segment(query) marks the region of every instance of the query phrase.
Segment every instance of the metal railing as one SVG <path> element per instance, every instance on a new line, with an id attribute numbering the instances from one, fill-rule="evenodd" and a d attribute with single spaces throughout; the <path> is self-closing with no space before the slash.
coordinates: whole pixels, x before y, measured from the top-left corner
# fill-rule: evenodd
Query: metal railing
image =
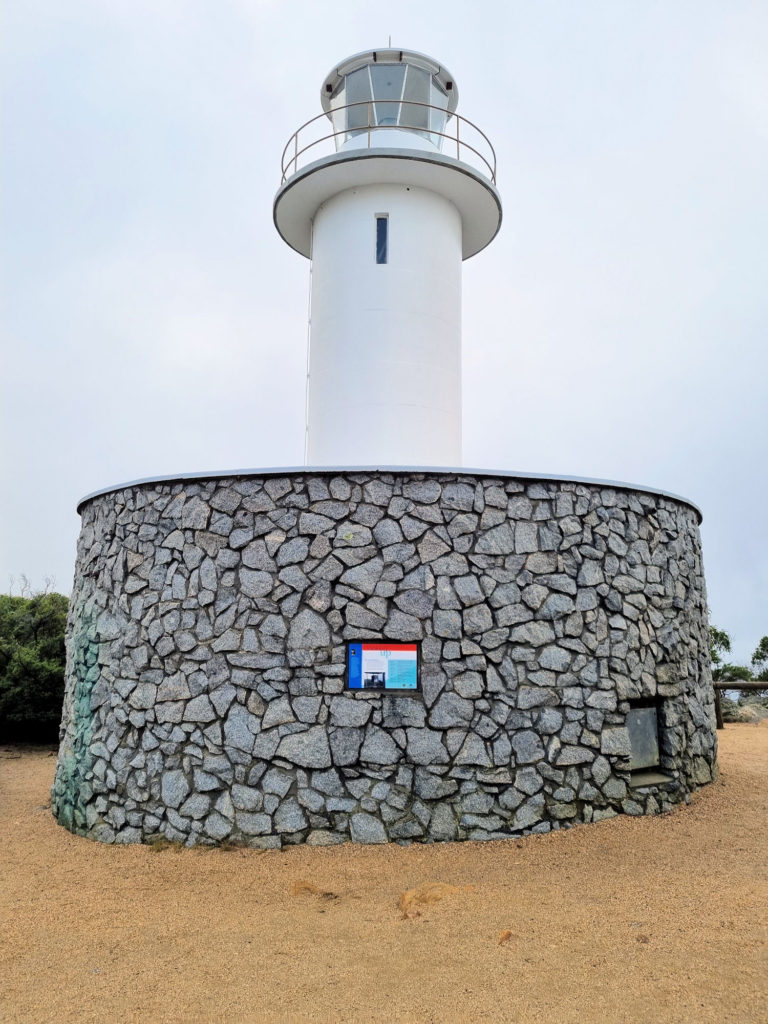
<path id="1" fill-rule="evenodd" d="M 319 122 L 327 122 L 329 115 L 324 112 L 304 123 L 290 138 L 283 151 L 281 159 L 282 184 L 307 163 L 324 154 L 313 153 L 311 159 L 304 156 L 319 145 L 331 143 L 336 148 L 336 139 L 340 137 L 358 137 L 367 134 L 366 148 L 371 148 L 371 138 L 373 133 L 392 130 L 416 134 L 422 138 L 447 140 L 451 143 L 450 152 L 455 145 L 456 159 L 470 163 L 496 183 L 496 154 L 490 141 L 484 133 L 470 121 L 454 113 L 448 115 L 445 108 L 415 101 L 374 99 L 347 104 L 333 109 L 330 116 L 334 117 L 342 112 L 355 108 L 367 107 L 367 123 L 344 127 L 308 140 L 313 133 L 308 130 Z M 441 124 L 442 128 L 455 127 L 453 133 L 435 128 L 398 123 L 392 124 L 377 124 L 376 107 L 390 107 L 395 105 L 413 107 L 428 111 L 436 111 L 450 123 Z M 467 131 L 476 133 L 475 146 L 464 139 Z"/>

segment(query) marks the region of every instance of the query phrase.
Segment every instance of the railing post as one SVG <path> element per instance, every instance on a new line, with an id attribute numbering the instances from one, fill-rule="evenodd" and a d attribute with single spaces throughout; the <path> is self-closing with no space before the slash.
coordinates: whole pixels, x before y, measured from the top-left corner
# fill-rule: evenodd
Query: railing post
<path id="1" fill-rule="evenodd" d="M 298 169 L 298 136 L 299 132 L 297 131 L 294 136 L 294 149 L 295 151 L 293 163 L 294 165 L 294 173 L 296 173 Z"/>
<path id="2" fill-rule="evenodd" d="M 367 148 L 371 148 L 371 134 L 372 112 L 372 103 L 369 101 L 367 106 L 368 110 L 368 115 L 367 119 L 368 123 L 367 132 Z"/>
<path id="3" fill-rule="evenodd" d="M 457 160 L 460 160 L 460 148 L 459 133 L 460 119 L 458 115 L 455 115 L 456 119 L 456 131 L 457 153 Z"/>

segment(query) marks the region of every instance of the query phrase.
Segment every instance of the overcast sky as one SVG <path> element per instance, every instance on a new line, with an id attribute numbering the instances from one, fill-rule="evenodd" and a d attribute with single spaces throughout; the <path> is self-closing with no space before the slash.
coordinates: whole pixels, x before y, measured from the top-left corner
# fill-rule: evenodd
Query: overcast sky
<path id="1" fill-rule="evenodd" d="M 736 657 L 746 661 L 768 626 L 768 250 L 768 4 L 763 0 L 515 0 L 511 2 L 321 2 L 303 0 L 8 0 L 3 15 L 2 224 L 3 228 L 2 501 L 0 508 L 0 591 L 25 574 L 36 587 L 52 576 L 59 591 L 71 589 L 81 495 L 138 476 L 302 463 L 308 263 L 282 243 L 271 222 L 282 147 L 298 125 L 319 112 L 319 88 L 326 73 L 346 55 L 387 43 L 428 53 L 452 70 L 460 92 L 459 111 L 483 128 L 496 146 L 505 220 L 489 249 L 464 264 L 464 463 L 471 466 L 615 479 L 671 490 L 699 504 L 712 621 L 734 634 Z"/>

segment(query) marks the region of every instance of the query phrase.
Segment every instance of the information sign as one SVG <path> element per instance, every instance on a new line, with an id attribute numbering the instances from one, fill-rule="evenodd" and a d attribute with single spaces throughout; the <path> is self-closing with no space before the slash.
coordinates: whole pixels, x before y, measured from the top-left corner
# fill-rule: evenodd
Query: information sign
<path id="1" fill-rule="evenodd" d="M 348 688 L 352 690 L 419 690 L 418 668 L 418 643 L 391 643 L 361 642 L 348 644 Z"/>

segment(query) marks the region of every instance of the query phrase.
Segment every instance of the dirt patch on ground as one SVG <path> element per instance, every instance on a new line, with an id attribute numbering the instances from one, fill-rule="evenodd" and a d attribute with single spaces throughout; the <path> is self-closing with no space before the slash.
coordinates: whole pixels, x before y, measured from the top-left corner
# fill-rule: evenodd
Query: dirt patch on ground
<path id="1" fill-rule="evenodd" d="M 670 814 L 655 818 L 621 818 L 540 837 L 483 843 L 373 847 L 295 848 L 279 853 L 108 847 L 72 835 L 54 823 L 48 802 L 55 761 L 47 750 L 0 753 L 0 1020 L 7 1022 L 337 1022 L 518 1022 L 644 1022 L 760 1022 L 768 1021 L 768 871 L 768 721 L 758 725 L 729 725 L 720 735 L 721 779 Z"/>

